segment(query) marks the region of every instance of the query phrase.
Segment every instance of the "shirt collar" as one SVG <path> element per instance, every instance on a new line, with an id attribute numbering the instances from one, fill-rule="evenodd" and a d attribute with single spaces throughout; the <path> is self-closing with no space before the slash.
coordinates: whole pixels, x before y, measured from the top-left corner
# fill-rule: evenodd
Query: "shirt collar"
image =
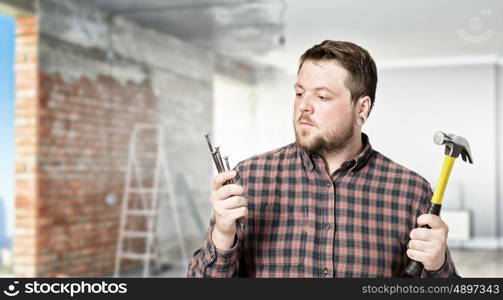
<path id="1" fill-rule="evenodd" d="M 361 133 L 362 143 L 364 146 L 362 151 L 354 158 L 344 162 L 341 166 L 341 169 L 349 169 L 349 173 L 354 173 L 358 171 L 365 166 L 372 156 L 373 150 L 368 137 L 365 133 Z M 308 152 L 298 147 L 302 158 L 303 163 L 307 170 L 313 171 L 315 167 L 314 159 L 315 161 L 315 157 L 320 155 L 310 152 Z"/>

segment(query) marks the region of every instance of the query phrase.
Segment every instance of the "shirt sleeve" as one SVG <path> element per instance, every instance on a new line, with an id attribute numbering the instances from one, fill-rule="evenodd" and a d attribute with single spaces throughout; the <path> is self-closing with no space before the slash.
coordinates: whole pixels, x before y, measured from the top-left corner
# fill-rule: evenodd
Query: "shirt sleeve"
<path id="1" fill-rule="evenodd" d="M 235 242 L 232 248 L 227 250 L 221 250 L 216 248 L 211 237 L 215 221 L 213 217 L 210 221 L 210 226 L 206 234 L 201 247 L 195 251 L 192 259 L 189 264 L 187 277 L 194 278 L 203 278 L 208 277 L 225 278 L 243 276 L 247 276 L 246 271 L 242 263 L 242 259 L 244 244 L 244 231 L 238 228 L 236 235 Z M 240 175 L 240 163 L 234 168 L 238 172 L 234 180 L 237 184 L 244 185 L 243 179 Z"/>
<path id="2" fill-rule="evenodd" d="M 439 269 L 435 271 L 430 271 L 423 269 L 422 276 L 420 277 L 427 278 L 460 278 L 459 274 L 457 272 L 453 261 L 448 248 L 446 248 L 445 259 L 443 266 Z"/>
<path id="3" fill-rule="evenodd" d="M 210 226 L 200 248 L 196 250 L 190 263 L 188 269 L 187 277 L 192 278 L 202 278 L 209 277 L 222 278 L 237 277 L 239 272 L 240 258 L 242 252 L 243 236 L 242 231 L 238 230 L 233 247 L 227 250 L 221 250 L 215 247 L 211 237 L 214 226 L 214 219 L 211 219 Z"/>

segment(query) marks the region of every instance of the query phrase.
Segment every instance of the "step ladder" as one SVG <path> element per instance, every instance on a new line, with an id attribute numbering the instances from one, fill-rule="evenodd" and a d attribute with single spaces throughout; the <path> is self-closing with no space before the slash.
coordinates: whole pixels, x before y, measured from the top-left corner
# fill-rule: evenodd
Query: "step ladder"
<path id="1" fill-rule="evenodd" d="M 158 270 L 163 262 L 161 256 L 157 226 L 158 217 L 168 217 L 159 215 L 160 201 L 168 200 L 170 205 L 171 213 L 174 223 L 179 249 L 181 251 L 182 263 L 188 263 L 187 252 L 182 233 L 182 228 L 174 194 L 168 170 L 168 162 L 165 157 L 166 153 L 164 147 L 164 135 L 161 125 L 141 124 L 135 124 L 129 143 L 129 154 L 122 202 L 114 271 L 114 277 L 120 277 L 123 260 L 139 261 L 143 263 L 142 277 L 147 277 L 151 275 L 152 270 Z M 155 137 L 156 150 L 153 161 L 140 158 L 146 152 L 137 150 L 139 138 L 150 135 Z M 149 174 L 145 174 L 144 169 L 149 169 Z M 149 168 L 153 162 L 153 168 Z"/>

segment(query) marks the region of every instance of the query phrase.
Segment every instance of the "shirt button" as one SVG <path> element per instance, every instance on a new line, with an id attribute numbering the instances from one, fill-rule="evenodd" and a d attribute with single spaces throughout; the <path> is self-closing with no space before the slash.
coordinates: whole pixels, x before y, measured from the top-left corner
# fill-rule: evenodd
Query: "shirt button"
<path id="1" fill-rule="evenodd" d="M 326 182 L 326 187 L 330 188 L 332 186 L 331 182 L 326 181 L 328 182 Z"/>
<path id="2" fill-rule="evenodd" d="M 327 268 L 323 268 L 323 273 L 324 275 L 328 275 L 328 269 Z"/>
<path id="3" fill-rule="evenodd" d="M 331 226 L 328 222 L 325 226 L 325 230 L 328 231 L 330 230 Z"/>

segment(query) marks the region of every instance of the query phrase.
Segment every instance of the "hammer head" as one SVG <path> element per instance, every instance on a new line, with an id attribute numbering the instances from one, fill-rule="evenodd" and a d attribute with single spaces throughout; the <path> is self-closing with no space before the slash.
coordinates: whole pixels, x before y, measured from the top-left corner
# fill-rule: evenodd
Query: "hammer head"
<path id="1" fill-rule="evenodd" d="M 447 134 L 441 131 L 437 131 L 434 135 L 433 139 L 436 144 L 440 145 L 444 145 L 446 146 L 445 150 L 445 154 L 450 156 L 456 158 L 461 154 L 463 161 L 468 161 L 469 163 L 473 163 L 469 142 L 465 138 L 452 134 Z"/>

